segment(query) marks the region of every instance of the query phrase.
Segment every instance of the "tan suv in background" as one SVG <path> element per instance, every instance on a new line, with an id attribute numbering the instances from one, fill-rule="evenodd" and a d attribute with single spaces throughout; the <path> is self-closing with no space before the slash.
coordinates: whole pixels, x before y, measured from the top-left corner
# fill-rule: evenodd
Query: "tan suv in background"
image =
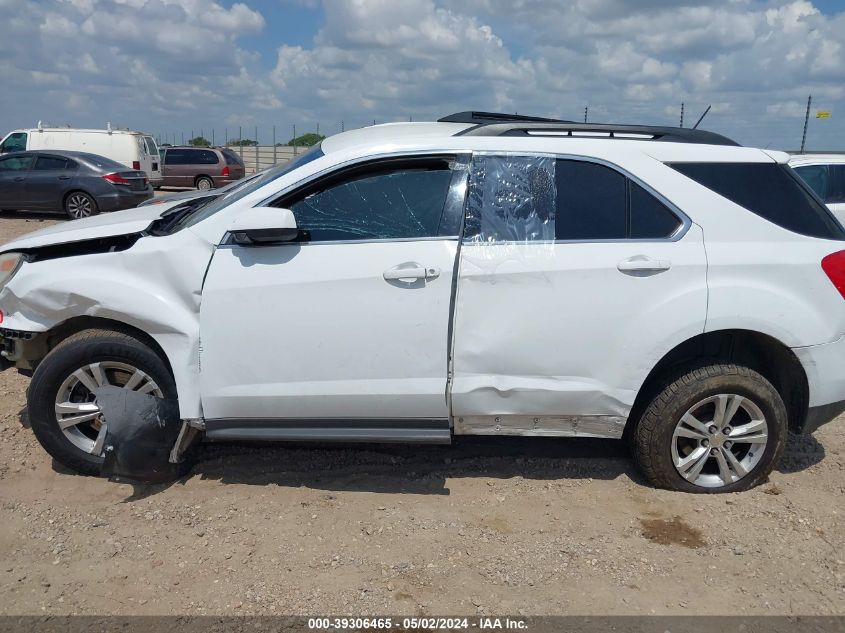
<path id="1" fill-rule="evenodd" d="M 240 157 L 229 148 L 204 147 L 161 147 L 163 167 L 163 186 L 178 187 L 194 187 L 201 190 L 207 190 L 227 185 L 244 177 L 245 167 Z"/>

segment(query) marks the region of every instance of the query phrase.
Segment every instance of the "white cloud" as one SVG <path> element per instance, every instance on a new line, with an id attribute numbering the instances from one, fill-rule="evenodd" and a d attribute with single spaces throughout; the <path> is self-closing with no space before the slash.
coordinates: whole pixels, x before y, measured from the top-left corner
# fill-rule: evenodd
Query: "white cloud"
<path id="1" fill-rule="evenodd" d="M 40 3 L 0 0 L 0 9 L 7 18 L 0 25 L 0 80 L 17 92 L 6 113 L 8 121 L 52 117 L 64 121 L 66 109 L 101 120 L 131 119 L 153 131 L 188 125 L 284 125 L 322 120 L 323 129 L 334 130 L 341 120 L 355 125 L 373 121 L 432 118 L 461 109 L 490 109 L 580 119 L 588 103 L 591 119 L 676 125 L 682 100 L 692 121 L 710 104 L 714 105 L 704 125 L 735 136 L 742 142 L 794 147 L 799 140 L 807 93 L 829 110 L 845 97 L 845 13 L 824 15 L 808 0 L 574 0 L 273 0 L 322 10 L 324 22 L 310 43 L 293 45 L 280 40 L 270 60 L 251 45 L 251 36 L 272 37 L 273 25 L 266 22 L 259 0 L 51 0 Z M 812 123 L 810 131 L 845 147 L 845 125 L 836 118 Z"/>

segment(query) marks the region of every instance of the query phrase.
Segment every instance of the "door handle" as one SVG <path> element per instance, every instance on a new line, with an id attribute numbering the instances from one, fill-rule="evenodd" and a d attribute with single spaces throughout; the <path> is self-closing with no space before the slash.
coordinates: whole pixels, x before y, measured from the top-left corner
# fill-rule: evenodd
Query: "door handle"
<path id="1" fill-rule="evenodd" d="M 17 177 L 15 177 L 14 180 L 15 182 L 19 182 L 25 180 L 25 177 L 19 176 Z"/>
<path id="2" fill-rule="evenodd" d="M 71 178 L 68 176 L 58 176 L 58 179 L 61 180 L 68 180 Z"/>
<path id="3" fill-rule="evenodd" d="M 620 261 L 617 265 L 617 269 L 622 272 L 653 271 L 664 271 L 671 268 L 671 262 L 667 260 L 657 260 L 644 256 L 638 255 L 625 260 Z"/>
<path id="4" fill-rule="evenodd" d="M 435 267 L 426 267 L 416 262 L 408 262 L 396 266 L 383 272 L 383 278 L 387 281 L 394 281 L 411 282 L 419 280 L 430 280 L 439 276 L 440 270 Z"/>

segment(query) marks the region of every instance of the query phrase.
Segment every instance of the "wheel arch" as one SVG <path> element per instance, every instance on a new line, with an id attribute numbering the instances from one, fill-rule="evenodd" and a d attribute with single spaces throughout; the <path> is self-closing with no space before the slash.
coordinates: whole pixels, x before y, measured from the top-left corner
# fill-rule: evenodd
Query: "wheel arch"
<path id="1" fill-rule="evenodd" d="M 47 353 L 68 338 L 84 330 L 93 329 L 108 330 L 132 336 L 152 349 L 163 361 L 171 376 L 175 378 L 171 361 L 164 349 L 158 341 L 146 332 L 130 324 L 114 319 L 101 317 L 83 316 L 77 316 L 66 320 L 56 325 L 47 332 L 46 343 L 46 349 Z"/>
<path id="2" fill-rule="evenodd" d="M 625 431 L 627 436 L 635 427 L 645 409 L 668 377 L 695 363 L 703 361 L 726 362 L 747 366 L 765 377 L 779 393 L 787 409 L 789 430 L 795 431 L 803 427 L 808 410 L 809 396 L 809 385 L 806 373 L 799 359 L 787 345 L 772 336 L 755 331 L 739 329 L 726 329 L 699 334 L 679 344 L 663 356 L 649 373 L 638 392 L 629 416 Z"/>

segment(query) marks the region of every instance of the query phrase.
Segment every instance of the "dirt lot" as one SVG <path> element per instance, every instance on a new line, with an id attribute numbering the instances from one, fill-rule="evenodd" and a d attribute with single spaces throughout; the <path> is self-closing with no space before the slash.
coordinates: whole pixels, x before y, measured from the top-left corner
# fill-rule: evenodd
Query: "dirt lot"
<path id="1" fill-rule="evenodd" d="M 27 427 L 24 395 L 28 380 L 9 370 L 0 375 L 0 609 L 5 614 L 477 614 L 845 614 L 845 425 L 841 419 L 811 437 L 791 439 L 784 461 L 768 483 L 750 493 L 704 497 L 653 490 L 639 479 L 620 442 L 579 440 L 472 439 L 449 447 L 284 447 L 206 446 L 190 476 L 173 485 L 142 488 L 76 476 L 53 464 Z M 0 242 L 59 220 L 45 216 L 0 214 Z"/>

